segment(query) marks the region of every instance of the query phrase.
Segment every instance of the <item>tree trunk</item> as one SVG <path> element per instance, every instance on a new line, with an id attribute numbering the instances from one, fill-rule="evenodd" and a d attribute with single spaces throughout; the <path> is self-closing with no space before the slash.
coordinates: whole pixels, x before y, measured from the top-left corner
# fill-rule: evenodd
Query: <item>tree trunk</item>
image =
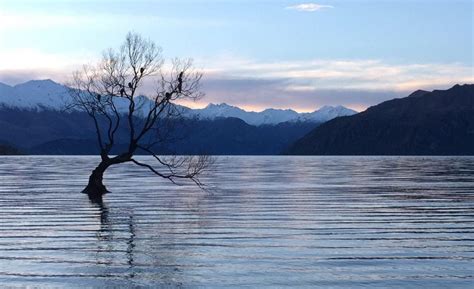
<path id="1" fill-rule="evenodd" d="M 90 200 L 101 200 L 103 195 L 108 192 L 103 182 L 103 175 L 106 170 L 111 164 L 110 162 L 102 160 L 100 164 L 93 170 L 89 178 L 89 182 L 85 189 L 81 192 L 88 194 Z"/>

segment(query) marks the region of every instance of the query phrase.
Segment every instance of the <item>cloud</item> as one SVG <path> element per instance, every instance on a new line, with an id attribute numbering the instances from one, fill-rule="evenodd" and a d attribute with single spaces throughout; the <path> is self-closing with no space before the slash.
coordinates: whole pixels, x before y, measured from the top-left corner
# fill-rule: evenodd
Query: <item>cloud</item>
<path id="1" fill-rule="evenodd" d="M 311 111 L 323 105 L 343 105 L 359 110 L 392 98 L 406 96 L 413 91 L 419 89 L 431 90 L 436 89 L 446 89 L 457 83 L 474 83 L 471 66 L 459 63 L 390 63 L 374 59 L 347 60 L 343 59 L 314 59 L 294 61 L 262 62 L 228 55 L 218 56 L 213 59 L 202 59 L 195 62 L 204 69 L 203 87 L 206 97 L 199 102 L 190 104 L 196 106 L 204 106 L 210 102 L 225 102 L 249 109 L 260 110 L 268 107 L 281 108 L 291 108 L 301 111 Z"/>
<path id="2" fill-rule="evenodd" d="M 224 102 L 253 110 L 261 110 L 269 107 L 280 108 L 290 108 L 302 111 L 312 111 L 324 105 L 344 105 L 360 111 L 367 107 L 392 98 L 406 96 L 411 92 L 418 89 L 445 89 L 457 83 L 474 83 L 471 65 L 459 63 L 391 63 L 374 59 L 349 60 L 345 59 L 314 59 L 287 61 L 259 61 L 231 55 L 221 55 L 210 58 L 195 60 L 196 67 L 204 72 L 202 83 L 202 89 L 206 96 L 198 102 L 182 103 L 194 107 L 202 107 L 211 102 L 216 103 Z M 87 55 L 79 56 L 48 54 L 32 50 L 22 50 L 0 54 L 0 82 L 15 84 L 32 79 L 50 78 L 60 82 L 67 81 L 73 71 L 79 67 L 81 59 L 89 59 L 93 62 L 94 58 Z M 152 85 L 147 85 L 144 91 L 152 91 Z"/>
<path id="3" fill-rule="evenodd" d="M 202 89 L 206 94 L 204 98 L 197 102 L 182 103 L 185 105 L 193 107 L 203 107 L 210 103 L 221 103 L 223 102 L 241 107 L 247 110 L 260 111 L 269 107 L 284 109 L 290 108 L 299 111 L 313 111 L 325 105 L 343 105 L 358 110 L 363 110 L 367 107 L 389 99 L 405 96 L 410 92 L 389 90 L 350 89 L 340 88 L 333 88 L 327 89 L 315 87 L 300 87 L 293 89 L 292 79 L 272 79 L 250 78 L 223 78 L 211 76 L 206 76 L 202 82 Z"/>
<path id="4" fill-rule="evenodd" d="M 287 81 L 286 90 L 290 91 L 301 90 L 309 91 L 313 89 L 343 89 L 376 90 L 408 91 L 422 88 L 427 89 L 439 86 L 445 86 L 461 82 L 461 83 L 474 82 L 471 66 L 459 63 L 390 63 L 374 59 L 349 60 L 341 59 L 314 59 L 294 61 L 264 62 L 229 56 L 224 56 L 209 60 L 198 61 L 204 68 L 206 75 L 237 79 L 241 78 L 250 79 L 277 79 Z"/>
<path id="5" fill-rule="evenodd" d="M 288 9 L 306 12 L 313 12 L 318 11 L 324 9 L 330 8 L 334 8 L 334 6 L 328 5 L 324 5 L 313 3 L 301 3 L 303 4 L 299 4 L 286 7 L 286 9 Z"/>
<path id="6" fill-rule="evenodd" d="M 76 66 L 82 62 L 81 59 L 92 59 L 96 58 L 95 55 L 89 55 L 82 53 L 73 55 L 69 54 L 50 53 L 31 48 L 22 48 L 24 49 L 6 50 L 0 50 L 0 70 L 30 70 L 53 69 L 65 69 L 69 67 Z"/>

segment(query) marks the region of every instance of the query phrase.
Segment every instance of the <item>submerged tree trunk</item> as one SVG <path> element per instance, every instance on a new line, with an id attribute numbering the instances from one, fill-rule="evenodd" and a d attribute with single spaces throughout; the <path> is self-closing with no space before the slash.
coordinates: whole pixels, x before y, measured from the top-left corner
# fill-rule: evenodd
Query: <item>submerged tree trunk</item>
<path id="1" fill-rule="evenodd" d="M 103 175 L 106 170 L 111 164 L 110 162 L 102 160 L 100 164 L 93 170 L 91 175 L 90 175 L 88 184 L 82 192 L 88 195 L 91 200 L 101 200 L 103 195 L 108 192 L 103 182 Z"/>

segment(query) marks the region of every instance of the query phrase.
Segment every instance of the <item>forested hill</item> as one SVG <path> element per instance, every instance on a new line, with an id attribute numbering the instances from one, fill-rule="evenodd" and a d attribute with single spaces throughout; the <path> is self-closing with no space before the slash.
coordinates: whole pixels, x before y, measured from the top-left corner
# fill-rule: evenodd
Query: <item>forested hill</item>
<path id="1" fill-rule="evenodd" d="M 176 120 L 170 128 L 170 141 L 161 144 L 157 151 L 164 154 L 172 153 L 183 154 L 217 154 L 242 155 L 246 154 L 255 155 L 260 154 L 264 155 L 279 154 L 283 149 L 318 125 L 313 122 L 285 122 L 274 125 L 264 125 L 256 126 L 250 125 L 238 118 L 217 118 L 213 120 L 186 119 Z M 50 110 L 35 111 L 3 108 L 0 112 L 0 144 L 5 143 L 10 144 L 27 154 L 63 154 L 68 155 L 95 154 L 99 153 L 95 129 L 92 121 L 87 114 L 78 112 L 67 113 Z M 124 123 L 118 131 L 114 153 L 125 147 L 129 137 L 128 127 Z"/>
<path id="2" fill-rule="evenodd" d="M 9 145 L 1 144 L 0 145 L 0 155 L 16 155 L 21 154 L 19 150 Z"/>
<path id="3" fill-rule="evenodd" d="M 327 122 L 313 130 L 288 148 L 284 153 L 299 155 L 474 155 L 474 84 L 457 85 L 447 90 L 435 90 L 431 92 L 419 90 L 404 98 L 387 101 L 372 107 L 361 113 L 351 116 L 340 117 Z"/>

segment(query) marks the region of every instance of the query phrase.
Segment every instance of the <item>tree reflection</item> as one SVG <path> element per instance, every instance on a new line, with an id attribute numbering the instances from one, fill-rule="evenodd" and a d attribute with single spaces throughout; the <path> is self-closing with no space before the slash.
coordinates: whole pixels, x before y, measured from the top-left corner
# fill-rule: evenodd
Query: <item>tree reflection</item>
<path id="1" fill-rule="evenodd" d="M 109 266 L 114 265 L 114 261 L 124 252 L 120 249 L 120 245 L 125 241 L 127 246 L 125 250 L 126 262 L 129 274 L 123 277 L 127 279 L 132 279 L 136 276 L 134 271 L 135 263 L 135 235 L 136 237 L 134 216 L 132 211 L 128 211 L 128 217 L 115 219 L 110 217 L 110 211 L 107 205 L 102 200 L 91 200 L 91 203 L 98 209 L 100 225 L 96 232 L 96 236 L 98 241 L 96 252 L 96 264 Z M 114 230 L 114 224 L 119 228 L 125 226 L 126 230 Z M 116 223 L 121 220 L 126 220 L 125 223 Z M 122 238 L 122 232 L 125 236 Z"/>
<path id="2" fill-rule="evenodd" d="M 129 237 L 127 241 L 127 247 L 126 251 L 127 259 L 127 263 L 129 267 L 130 273 L 129 278 L 133 278 L 135 277 L 134 266 L 135 268 L 134 258 L 135 238 L 135 225 L 134 220 L 132 212 L 129 216 L 128 221 Z"/>
<path id="3" fill-rule="evenodd" d="M 107 241 L 112 239 L 113 232 L 112 231 L 111 225 L 109 219 L 109 210 L 105 203 L 104 203 L 102 199 L 98 200 L 91 200 L 91 203 L 99 209 L 99 212 L 100 226 L 96 233 L 96 235 L 99 241 L 103 240 Z"/>

